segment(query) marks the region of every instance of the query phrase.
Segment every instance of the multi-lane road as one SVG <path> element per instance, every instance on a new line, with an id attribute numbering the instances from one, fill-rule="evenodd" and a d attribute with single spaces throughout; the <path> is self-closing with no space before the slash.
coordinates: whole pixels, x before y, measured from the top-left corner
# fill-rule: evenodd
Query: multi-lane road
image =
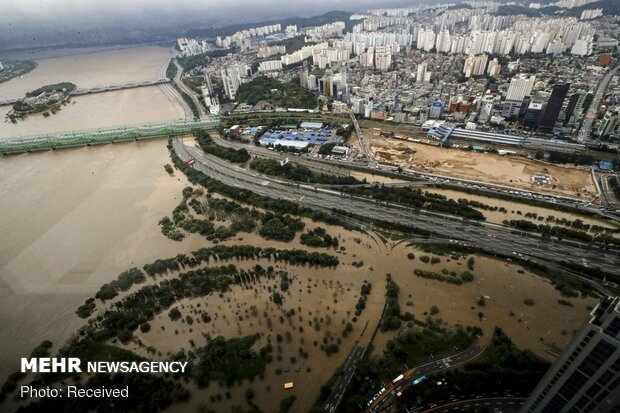
<path id="1" fill-rule="evenodd" d="M 600 105 L 601 100 L 604 96 L 610 80 L 620 68 L 618 64 L 605 75 L 599 84 L 589 108 L 588 109 L 585 118 L 577 135 L 579 142 L 586 142 L 590 139 L 592 126 Z"/>
<path id="2" fill-rule="evenodd" d="M 187 103 L 177 91 L 170 83 L 159 84 L 160 89 L 170 100 L 178 103 L 182 108 L 184 112 L 186 119 L 193 119 L 193 113 L 191 109 Z M 160 72 L 160 78 L 166 77 L 167 67 L 170 62 L 169 60 L 162 68 Z"/>
<path id="3" fill-rule="evenodd" d="M 199 99 L 196 95 L 193 90 L 192 90 L 182 81 L 183 67 L 182 68 L 174 58 L 172 61 L 177 67 L 177 72 L 174 81 L 180 89 L 188 95 L 192 100 L 197 109 L 200 116 L 206 115 L 203 105 L 200 103 Z"/>
<path id="4" fill-rule="evenodd" d="M 473 346 L 463 351 L 434 361 L 432 361 L 413 368 L 413 373 L 386 389 L 387 390 L 369 406 L 366 412 L 371 413 L 381 412 L 391 406 L 398 395 L 406 391 L 412 386 L 418 383 L 424 377 L 435 374 L 442 371 L 462 365 L 475 359 L 481 355 L 484 351 L 484 347 L 478 346 Z"/>
<path id="5" fill-rule="evenodd" d="M 463 244 L 480 248 L 491 253 L 542 262 L 560 262 L 564 261 L 583 266 L 597 267 L 609 273 L 619 274 L 620 252 L 615 247 L 605 251 L 576 242 L 565 240 L 559 241 L 542 239 L 539 234 L 516 231 L 501 225 L 483 222 L 473 222 L 451 215 L 394 205 L 365 198 L 346 195 L 338 191 L 331 190 L 277 180 L 249 171 L 213 156 L 201 152 L 195 148 L 186 146 L 181 141 L 174 139 L 173 146 L 178 156 L 185 161 L 195 158 L 194 168 L 228 185 L 247 189 L 261 195 L 277 199 L 285 199 L 311 207 L 326 210 L 335 209 L 376 220 L 398 223 L 432 232 L 454 240 L 458 240 Z"/>
<path id="6" fill-rule="evenodd" d="M 355 371 L 357 363 L 361 360 L 366 348 L 356 345 L 349 355 L 343 367 L 341 374 L 332 388 L 332 391 L 325 403 L 323 409 L 323 413 L 332 413 L 336 410 L 342 398 Z"/>
<path id="7" fill-rule="evenodd" d="M 489 412 L 498 413 L 518 413 L 525 400 L 525 397 L 499 397 L 481 397 L 464 400 L 460 400 L 451 402 L 434 407 L 428 408 L 411 408 L 406 410 L 407 413 L 442 413 L 466 411 L 474 410 L 476 411 L 484 409 Z"/>
<path id="8" fill-rule="evenodd" d="M 583 213 L 599 215 L 613 220 L 620 221 L 620 219 L 595 205 L 591 204 L 588 199 L 580 199 L 527 190 L 520 190 L 504 185 L 486 183 L 425 172 L 415 172 L 409 171 L 396 174 L 391 168 L 387 169 L 378 165 L 374 166 L 368 166 L 325 159 L 296 156 L 267 149 L 259 146 L 249 145 L 236 141 L 222 139 L 214 134 L 211 138 L 220 145 L 237 149 L 244 148 L 253 155 L 281 160 L 291 156 L 294 162 L 322 172 L 343 175 L 349 175 L 352 169 L 371 174 L 383 173 L 388 172 L 396 178 L 407 180 L 425 181 L 429 184 L 440 185 L 460 191 L 472 191 L 486 193 L 490 196 L 508 197 L 525 202 L 535 201 L 553 208 L 564 207 Z"/>

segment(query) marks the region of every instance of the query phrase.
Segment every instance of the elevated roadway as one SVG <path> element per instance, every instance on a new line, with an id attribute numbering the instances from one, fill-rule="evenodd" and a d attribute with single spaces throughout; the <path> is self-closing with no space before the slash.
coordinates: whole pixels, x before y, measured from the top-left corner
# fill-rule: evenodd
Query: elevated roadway
<path id="1" fill-rule="evenodd" d="M 433 374 L 460 366 L 477 358 L 483 353 L 485 348 L 482 346 L 472 346 L 464 351 L 436 360 L 417 366 L 409 372 L 411 373 L 401 380 L 387 387 L 385 392 L 370 405 L 366 410 L 367 413 L 375 413 L 383 411 L 393 404 L 398 395 L 408 390 L 422 379 Z"/>
<path id="2" fill-rule="evenodd" d="M 28 135 L 4 138 L 0 138 L 0 154 L 7 154 L 72 147 L 109 143 L 131 140 L 138 140 L 163 137 L 176 136 L 191 133 L 193 129 L 216 130 L 219 124 L 219 118 L 215 116 L 207 116 L 197 119 L 192 118 L 185 120 L 174 120 L 159 122 L 142 123 L 110 127 L 79 130 L 36 135 Z"/>
<path id="3" fill-rule="evenodd" d="M 176 65 L 177 69 L 177 73 L 175 77 L 174 82 L 177 86 L 191 98 L 198 111 L 199 115 L 203 116 L 207 115 L 206 111 L 196 95 L 193 90 L 190 89 L 182 80 L 183 69 L 178 63 L 175 58 L 171 61 Z"/>
<path id="4" fill-rule="evenodd" d="M 369 167 L 377 167 L 378 164 L 372 153 L 372 152 L 369 148 L 367 143 L 364 139 L 361 129 L 354 114 L 350 111 L 350 117 L 355 129 L 359 144 L 363 152 L 367 159 Z"/>
<path id="5" fill-rule="evenodd" d="M 70 93 L 70 96 L 78 96 L 97 93 L 101 93 L 109 91 L 113 91 L 136 88 L 144 87 L 161 85 L 169 83 L 169 79 L 164 77 L 156 80 L 151 80 L 139 81 L 122 84 L 113 84 L 104 86 L 88 88 L 79 88 Z M 9 99 L 0 100 L 0 106 L 12 105 L 22 98 L 13 98 Z"/>
<path id="6" fill-rule="evenodd" d="M 211 177 L 228 185 L 247 189 L 258 194 L 276 199 L 284 199 L 319 209 L 336 209 L 370 219 L 397 223 L 428 231 L 453 240 L 459 240 L 463 245 L 480 248 L 488 252 L 528 260 L 537 260 L 559 264 L 563 261 L 582 266 L 596 267 L 613 274 L 620 274 L 620 254 L 617 248 L 603 250 L 580 243 L 566 240 L 559 241 L 544 239 L 538 234 L 515 230 L 501 225 L 483 222 L 474 222 L 452 215 L 423 210 L 417 210 L 407 207 L 349 195 L 337 191 L 272 179 L 244 169 L 211 155 L 205 154 L 195 148 L 186 146 L 179 139 L 173 139 L 173 146 L 176 153 L 183 161 L 196 160 L 192 167 Z M 601 284 L 596 280 L 588 280 L 599 289 Z"/>

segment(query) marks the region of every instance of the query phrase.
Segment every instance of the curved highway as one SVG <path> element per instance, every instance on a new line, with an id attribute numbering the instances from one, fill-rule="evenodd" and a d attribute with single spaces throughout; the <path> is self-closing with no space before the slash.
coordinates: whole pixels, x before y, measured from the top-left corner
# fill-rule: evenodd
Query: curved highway
<path id="1" fill-rule="evenodd" d="M 492 411 L 495 413 L 517 413 L 527 398 L 521 397 L 480 397 L 472 399 L 456 401 L 424 410 L 416 409 L 407 409 L 407 413 L 436 413 L 455 412 L 486 409 L 488 411 Z"/>
<path id="2" fill-rule="evenodd" d="M 182 108 L 184 112 L 186 119 L 193 119 L 193 113 L 190 107 L 174 88 L 170 83 L 159 84 L 160 89 L 170 100 L 179 104 Z M 168 65 L 170 62 L 169 60 L 162 68 L 160 72 L 160 78 L 166 77 L 166 73 Z"/>
<path id="3" fill-rule="evenodd" d="M 183 66 L 182 68 L 174 58 L 172 61 L 177 67 L 177 73 L 174 80 L 173 80 L 181 90 L 185 92 L 193 101 L 198 111 L 200 116 L 206 115 L 206 113 L 203 106 L 200 102 L 194 91 L 189 88 L 181 79 L 183 72 Z"/>
<path id="4" fill-rule="evenodd" d="M 393 404 L 394 400 L 400 395 L 423 380 L 428 376 L 444 370 L 451 369 L 461 365 L 472 361 L 481 355 L 485 350 L 484 346 L 472 346 L 464 351 L 436 360 L 420 365 L 409 371 L 407 377 L 399 381 L 392 386 L 386 389 L 386 391 L 369 406 L 366 412 L 371 413 L 375 413 L 383 411 Z"/>
<path id="5" fill-rule="evenodd" d="M 194 168 L 230 186 L 241 187 L 261 195 L 277 199 L 284 199 L 320 209 L 336 209 L 372 219 L 402 224 L 429 231 L 454 240 L 460 240 L 461 245 L 478 247 L 493 253 L 544 262 L 564 261 L 583 266 L 596 266 L 609 273 L 619 274 L 620 254 L 616 248 L 605 251 L 589 247 L 585 244 L 564 240 L 560 241 L 544 240 L 537 234 L 516 231 L 500 225 L 483 222 L 472 222 L 452 215 L 410 208 L 343 194 L 337 191 L 319 188 L 309 185 L 286 182 L 259 175 L 211 155 L 207 155 L 174 139 L 173 144 L 175 152 L 184 161 L 195 159 Z"/>

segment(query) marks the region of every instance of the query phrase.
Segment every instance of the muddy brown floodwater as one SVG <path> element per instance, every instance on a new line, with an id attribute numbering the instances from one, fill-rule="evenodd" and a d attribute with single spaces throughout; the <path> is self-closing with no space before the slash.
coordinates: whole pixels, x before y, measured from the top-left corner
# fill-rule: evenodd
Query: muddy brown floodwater
<path id="1" fill-rule="evenodd" d="M 204 343 L 203 334 L 231 338 L 255 334 L 261 334 L 256 350 L 266 344 L 269 336 L 274 347 L 274 361 L 268 364 L 263 378 L 227 386 L 218 382 L 201 389 L 192 387 L 192 398 L 186 403 L 170 407 L 171 412 L 194 411 L 205 405 L 224 412 L 243 403 L 245 390 L 251 388 L 257 393 L 253 402 L 266 411 L 276 411 L 281 400 L 290 395 L 298 397 L 290 412 L 305 412 L 316 398 L 321 386 L 344 360 L 355 342 L 365 346 L 379 320 L 384 301 L 385 276 L 389 271 L 400 287 L 400 304 L 402 312 L 409 311 L 418 319 L 424 320 L 432 305 L 438 305 L 440 314 L 435 315 L 449 325 L 479 326 L 485 332 L 480 344 L 488 344 L 496 325 L 502 327 L 520 348 L 528 348 L 543 358 L 552 359 L 545 351 L 548 345 L 565 346 L 588 312 L 588 307 L 596 302 L 592 299 L 570 298 L 573 308 L 559 304 L 560 294 L 549 282 L 509 262 L 474 254 L 474 282 L 459 286 L 418 278 L 412 273 L 415 268 L 439 272 L 443 270 L 461 272 L 467 269 L 468 255 L 457 258 L 438 256 L 440 262 L 433 264 L 421 262 L 420 257 L 427 254 L 402 242 L 382 242 L 379 236 L 347 231 L 337 227 L 321 225 L 338 238 L 345 251 L 315 249 L 339 255 L 341 263 L 336 270 L 278 265 L 261 259 L 259 263 L 287 270 L 294 277 L 281 308 L 270 302 L 270 291 L 278 290 L 279 280 L 264 280 L 255 284 L 233 287 L 228 293 L 184 300 L 176 304 L 184 316 L 191 315 L 195 321 L 191 326 L 181 320 L 172 322 L 165 311 L 155 318 L 148 333 L 137 333 L 137 339 L 126 347 L 148 357 L 147 347 L 156 349 L 158 358 L 165 358 L 182 349 L 189 350 Z M 269 245 L 278 248 L 306 248 L 297 239 L 290 243 L 266 241 L 254 234 L 244 234 L 223 244 Z M 374 284 L 366 307 L 356 322 L 352 320 L 361 285 L 366 280 Z M 326 335 L 340 338 L 340 352 L 328 356 L 318 348 Z M 376 338 L 376 354 L 380 354 L 396 332 L 379 333 Z M 353 322 L 353 331 L 346 337 L 340 336 L 345 322 Z M 206 324 L 199 321 L 201 311 L 206 311 L 213 319 Z M 235 261 L 236 265 L 249 269 L 255 262 Z M 283 384 L 290 381 L 295 383 L 295 389 L 284 390 Z M 278 344 L 275 338 L 278 334 L 286 338 L 287 331 L 291 337 Z M 486 304 L 481 308 L 476 302 L 479 296 L 485 296 Z M 315 318 L 320 319 L 321 327 L 318 331 L 314 328 Z M 299 357 L 300 347 L 309 354 L 307 358 Z M 525 299 L 534 300 L 534 307 L 524 304 Z M 285 313 L 292 309 L 296 313 L 289 319 Z M 307 228 L 318 226 L 306 219 Z M 412 260 L 406 256 L 412 251 L 417 257 Z M 351 265 L 362 260 L 362 267 Z M 553 316 L 553 324 L 548 323 L 548 316 Z"/>
<path id="2" fill-rule="evenodd" d="M 73 312 L 104 283 L 116 278 L 119 273 L 131 266 L 141 266 L 158 258 L 195 249 L 200 245 L 200 239 L 191 237 L 182 244 L 163 238 L 157 222 L 176 205 L 186 181 L 183 175 L 168 176 L 163 167 L 169 160 L 165 139 L 145 142 L 118 144 L 27 155 L 12 156 L 0 159 L 0 227 L 3 235 L 0 239 L 0 307 L 0 381 L 18 366 L 19 357 L 28 355 L 34 346 L 46 338 L 60 346 L 83 322 Z"/>
<path id="3" fill-rule="evenodd" d="M 474 282 L 458 286 L 415 277 L 413 269 L 462 272 L 467 268 L 468 255 L 455 259 L 443 254 L 435 265 L 419 260 L 424 253 L 404 242 L 384 241 L 376 234 L 370 235 L 304 220 L 307 228 L 322 226 L 339 239 L 344 251 L 306 248 L 296 239 L 289 243 L 267 241 L 255 234 L 242 234 L 222 244 L 247 244 L 280 248 L 303 248 L 337 254 L 341 261 L 336 270 L 280 265 L 294 276 L 281 308 L 269 301 L 270 289 L 278 288 L 278 280 L 265 280 L 250 286 L 236 286 L 228 293 L 184 300 L 178 303 L 184 316 L 190 313 L 196 320 L 204 309 L 214 318 L 210 323 L 171 321 L 165 311 L 154 318 L 150 333 L 135 333 L 142 343 L 132 342 L 126 346 L 144 355 L 149 345 L 157 350 L 153 358 L 166 358 L 169 354 L 204 343 L 203 333 L 230 338 L 261 333 L 256 349 L 266 344 L 269 335 L 275 348 L 273 362 L 267 365 L 264 377 L 226 387 L 215 382 L 205 389 L 192 388 L 192 397 L 188 402 L 170 407 L 169 412 L 196 411 L 201 405 L 224 410 L 236 405 L 246 406 L 244 391 L 252 387 L 256 393 L 255 403 L 264 411 L 276 411 L 281 400 L 292 394 L 298 397 L 290 412 L 304 412 L 315 401 L 321 386 L 345 360 L 354 343 L 366 344 L 379 320 L 384 301 L 385 275 L 390 272 L 400 287 L 400 307 L 423 321 L 432 304 L 440 307 L 437 316 L 446 323 L 479 326 L 485 331 L 481 343 L 488 343 L 495 326 L 501 326 L 520 348 L 527 348 L 548 360 L 547 343 L 563 348 L 587 314 L 594 299 L 570 298 L 572 306 L 559 305 L 560 294 L 548 281 L 504 260 L 475 255 Z M 53 341 L 57 350 L 84 321 L 74 314 L 76 307 L 125 269 L 213 244 L 194 235 L 179 243 L 164 238 L 157 223 L 163 216 L 171 214 L 188 182 L 183 176 L 166 174 L 162 166 L 170 161 L 164 139 L 2 158 L 0 162 L 0 221 L 4 236 L 0 241 L 0 327 L 0 375 L 2 379 L 17 367 L 19 358 L 26 355 L 45 338 Z M 352 317 L 364 279 L 374 284 L 365 309 L 355 323 Z M 325 336 L 340 337 L 340 351 L 328 357 L 319 347 Z M 375 354 L 380 354 L 395 332 L 377 334 Z M 343 327 L 351 320 L 354 330 L 346 337 L 342 337 Z M 291 333 L 277 348 L 274 337 Z M 255 262 L 230 261 L 245 269 Z M 283 390 L 284 382 L 294 381 L 295 389 Z M 475 302 L 480 295 L 487 297 L 483 308 Z M 296 312 L 289 321 L 284 312 L 293 308 Z M 526 298 L 534 300 L 534 307 L 523 304 Z M 406 256 L 411 251 L 416 255 L 413 261 Z M 278 375 L 276 368 L 290 369 Z M 308 355 L 300 357 L 300 346 Z M 316 316 L 321 326 L 315 330 Z"/>
<path id="4" fill-rule="evenodd" d="M 0 106 L 0 138 L 105 127 L 137 123 L 161 121 L 184 118 L 184 112 L 180 105 L 161 90 L 159 85 L 72 97 L 68 104 L 62 106 L 60 111 L 48 117 L 40 115 L 31 115 L 13 124 L 5 118 L 12 106 Z M 165 76 L 162 71 L 173 54 L 172 50 L 161 47 L 140 47 L 126 49 L 45 59 L 38 62 L 37 68 L 22 77 L 0 84 L 0 100 L 23 97 L 25 93 L 45 85 L 66 81 L 74 83 L 79 88 L 88 88 L 158 79 Z"/>

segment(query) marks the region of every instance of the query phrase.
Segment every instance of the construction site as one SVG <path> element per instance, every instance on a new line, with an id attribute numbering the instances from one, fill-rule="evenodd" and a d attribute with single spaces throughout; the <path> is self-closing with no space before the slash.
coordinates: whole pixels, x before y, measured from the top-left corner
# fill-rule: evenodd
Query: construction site
<path id="1" fill-rule="evenodd" d="M 596 188 L 589 168 L 584 167 L 559 165 L 518 156 L 515 152 L 503 151 L 499 153 L 488 153 L 481 147 L 442 148 L 437 141 L 426 139 L 408 139 L 385 133 L 377 128 L 363 130 L 364 138 L 377 161 L 381 165 L 390 166 L 418 172 L 424 172 L 492 184 L 503 185 L 525 190 L 544 192 L 585 199 L 596 195 Z"/>

